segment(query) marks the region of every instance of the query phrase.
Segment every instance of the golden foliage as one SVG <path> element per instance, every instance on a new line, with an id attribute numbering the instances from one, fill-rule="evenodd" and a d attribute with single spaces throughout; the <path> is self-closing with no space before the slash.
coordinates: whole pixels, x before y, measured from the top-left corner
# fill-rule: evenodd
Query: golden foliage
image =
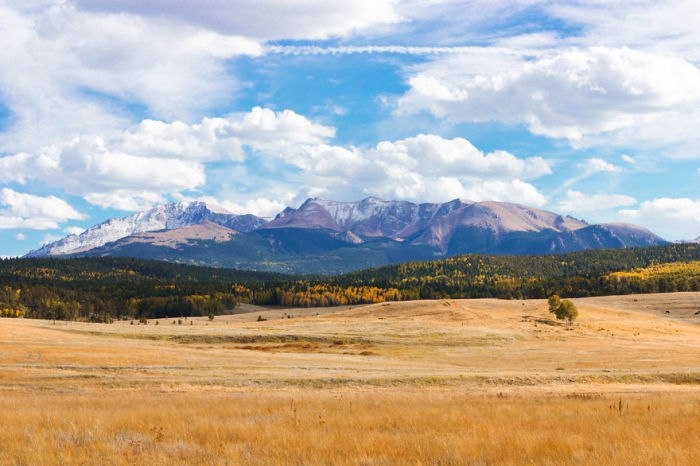
<path id="1" fill-rule="evenodd" d="M 652 265 L 648 267 L 635 269 L 631 271 L 625 271 L 615 272 L 608 274 L 607 278 L 616 280 L 625 279 L 635 279 L 646 280 L 667 277 L 673 277 L 682 276 L 688 278 L 693 278 L 700 277 L 700 261 L 692 261 L 690 262 L 677 262 Z"/>

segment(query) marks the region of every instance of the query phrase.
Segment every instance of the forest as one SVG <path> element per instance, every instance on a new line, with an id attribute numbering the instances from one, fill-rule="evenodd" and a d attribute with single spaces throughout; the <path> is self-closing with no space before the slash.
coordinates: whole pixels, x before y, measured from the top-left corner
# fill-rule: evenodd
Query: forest
<path id="1" fill-rule="evenodd" d="M 25 259 L 0 259 L 0 317 L 13 317 L 110 322 L 116 319 L 143 319 L 169 317 L 212 316 L 234 312 L 238 303 L 292 307 L 330 306 L 405 300 L 455 298 L 489 298 L 512 299 L 545 298 L 555 294 L 566 298 L 602 295 L 681 291 L 700 291 L 700 244 L 674 244 L 665 246 L 643 248 L 590 250 L 558 255 L 524 256 L 493 256 L 473 254 L 432 261 L 403 263 L 334 276 L 294 276 L 271 273 L 191 266 L 168 262 L 123 258 Z"/>

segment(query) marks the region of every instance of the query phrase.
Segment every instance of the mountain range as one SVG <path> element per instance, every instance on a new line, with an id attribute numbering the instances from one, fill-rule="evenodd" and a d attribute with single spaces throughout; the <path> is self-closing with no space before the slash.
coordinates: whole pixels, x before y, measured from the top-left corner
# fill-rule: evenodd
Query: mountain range
<path id="1" fill-rule="evenodd" d="M 635 247 L 668 244 L 665 240 L 644 228 L 629 224 L 590 224 L 572 217 L 518 204 L 499 202 L 475 202 L 457 199 L 441 204 L 382 200 L 370 197 L 357 202 L 339 202 L 313 198 L 306 201 L 297 209 L 287 208 L 271 220 L 249 214 L 237 215 L 199 201 L 166 204 L 122 218 L 109 220 L 94 226 L 78 235 L 71 235 L 30 252 L 26 257 L 69 256 L 126 256 L 232 268 L 298 273 L 337 273 L 393 263 L 415 260 L 426 260 L 469 253 L 500 254 L 550 254 L 597 248 Z"/>

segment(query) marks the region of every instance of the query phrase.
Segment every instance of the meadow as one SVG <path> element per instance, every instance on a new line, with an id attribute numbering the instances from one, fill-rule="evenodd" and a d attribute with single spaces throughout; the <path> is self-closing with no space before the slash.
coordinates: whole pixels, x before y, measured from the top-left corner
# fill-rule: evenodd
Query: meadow
<path id="1" fill-rule="evenodd" d="M 348 465 L 436 464 L 700 464 L 697 440 L 700 410 L 700 292 L 573 299 L 580 316 L 573 326 L 552 319 L 545 300 L 446 300 L 403 302 L 336 308 L 282 309 L 242 306 L 237 315 L 149 320 L 147 326 L 131 320 L 105 324 L 0 318 L 0 464 L 24 465 L 47 464 L 325 464 Z"/>

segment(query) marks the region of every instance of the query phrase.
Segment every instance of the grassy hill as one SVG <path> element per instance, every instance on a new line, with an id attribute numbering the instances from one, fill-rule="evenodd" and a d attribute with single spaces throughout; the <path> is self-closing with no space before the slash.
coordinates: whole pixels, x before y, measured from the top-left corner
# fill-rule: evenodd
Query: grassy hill
<path id="1" fill-rule="evenodd" d="M 187 318 L 180 326 L 172 319 L 149 320 L 148 326 L 115 321 L 112 325 L 27 319 L 0 319 L 0 411 L 4 423 L 0 433 L 0 464 L 331 464 L 338 465 L 449 464 L 654 464 L 699 465 L 700 451 L 697 446 L 700 333 L 700 317 L 692 315 L 700 293 L 667 293 L 574 299 L 581 315 L 572 327 L 553 320 L 545 300 L 432 300 L 317 309 L 258 309 L 246 314 Z"/>

